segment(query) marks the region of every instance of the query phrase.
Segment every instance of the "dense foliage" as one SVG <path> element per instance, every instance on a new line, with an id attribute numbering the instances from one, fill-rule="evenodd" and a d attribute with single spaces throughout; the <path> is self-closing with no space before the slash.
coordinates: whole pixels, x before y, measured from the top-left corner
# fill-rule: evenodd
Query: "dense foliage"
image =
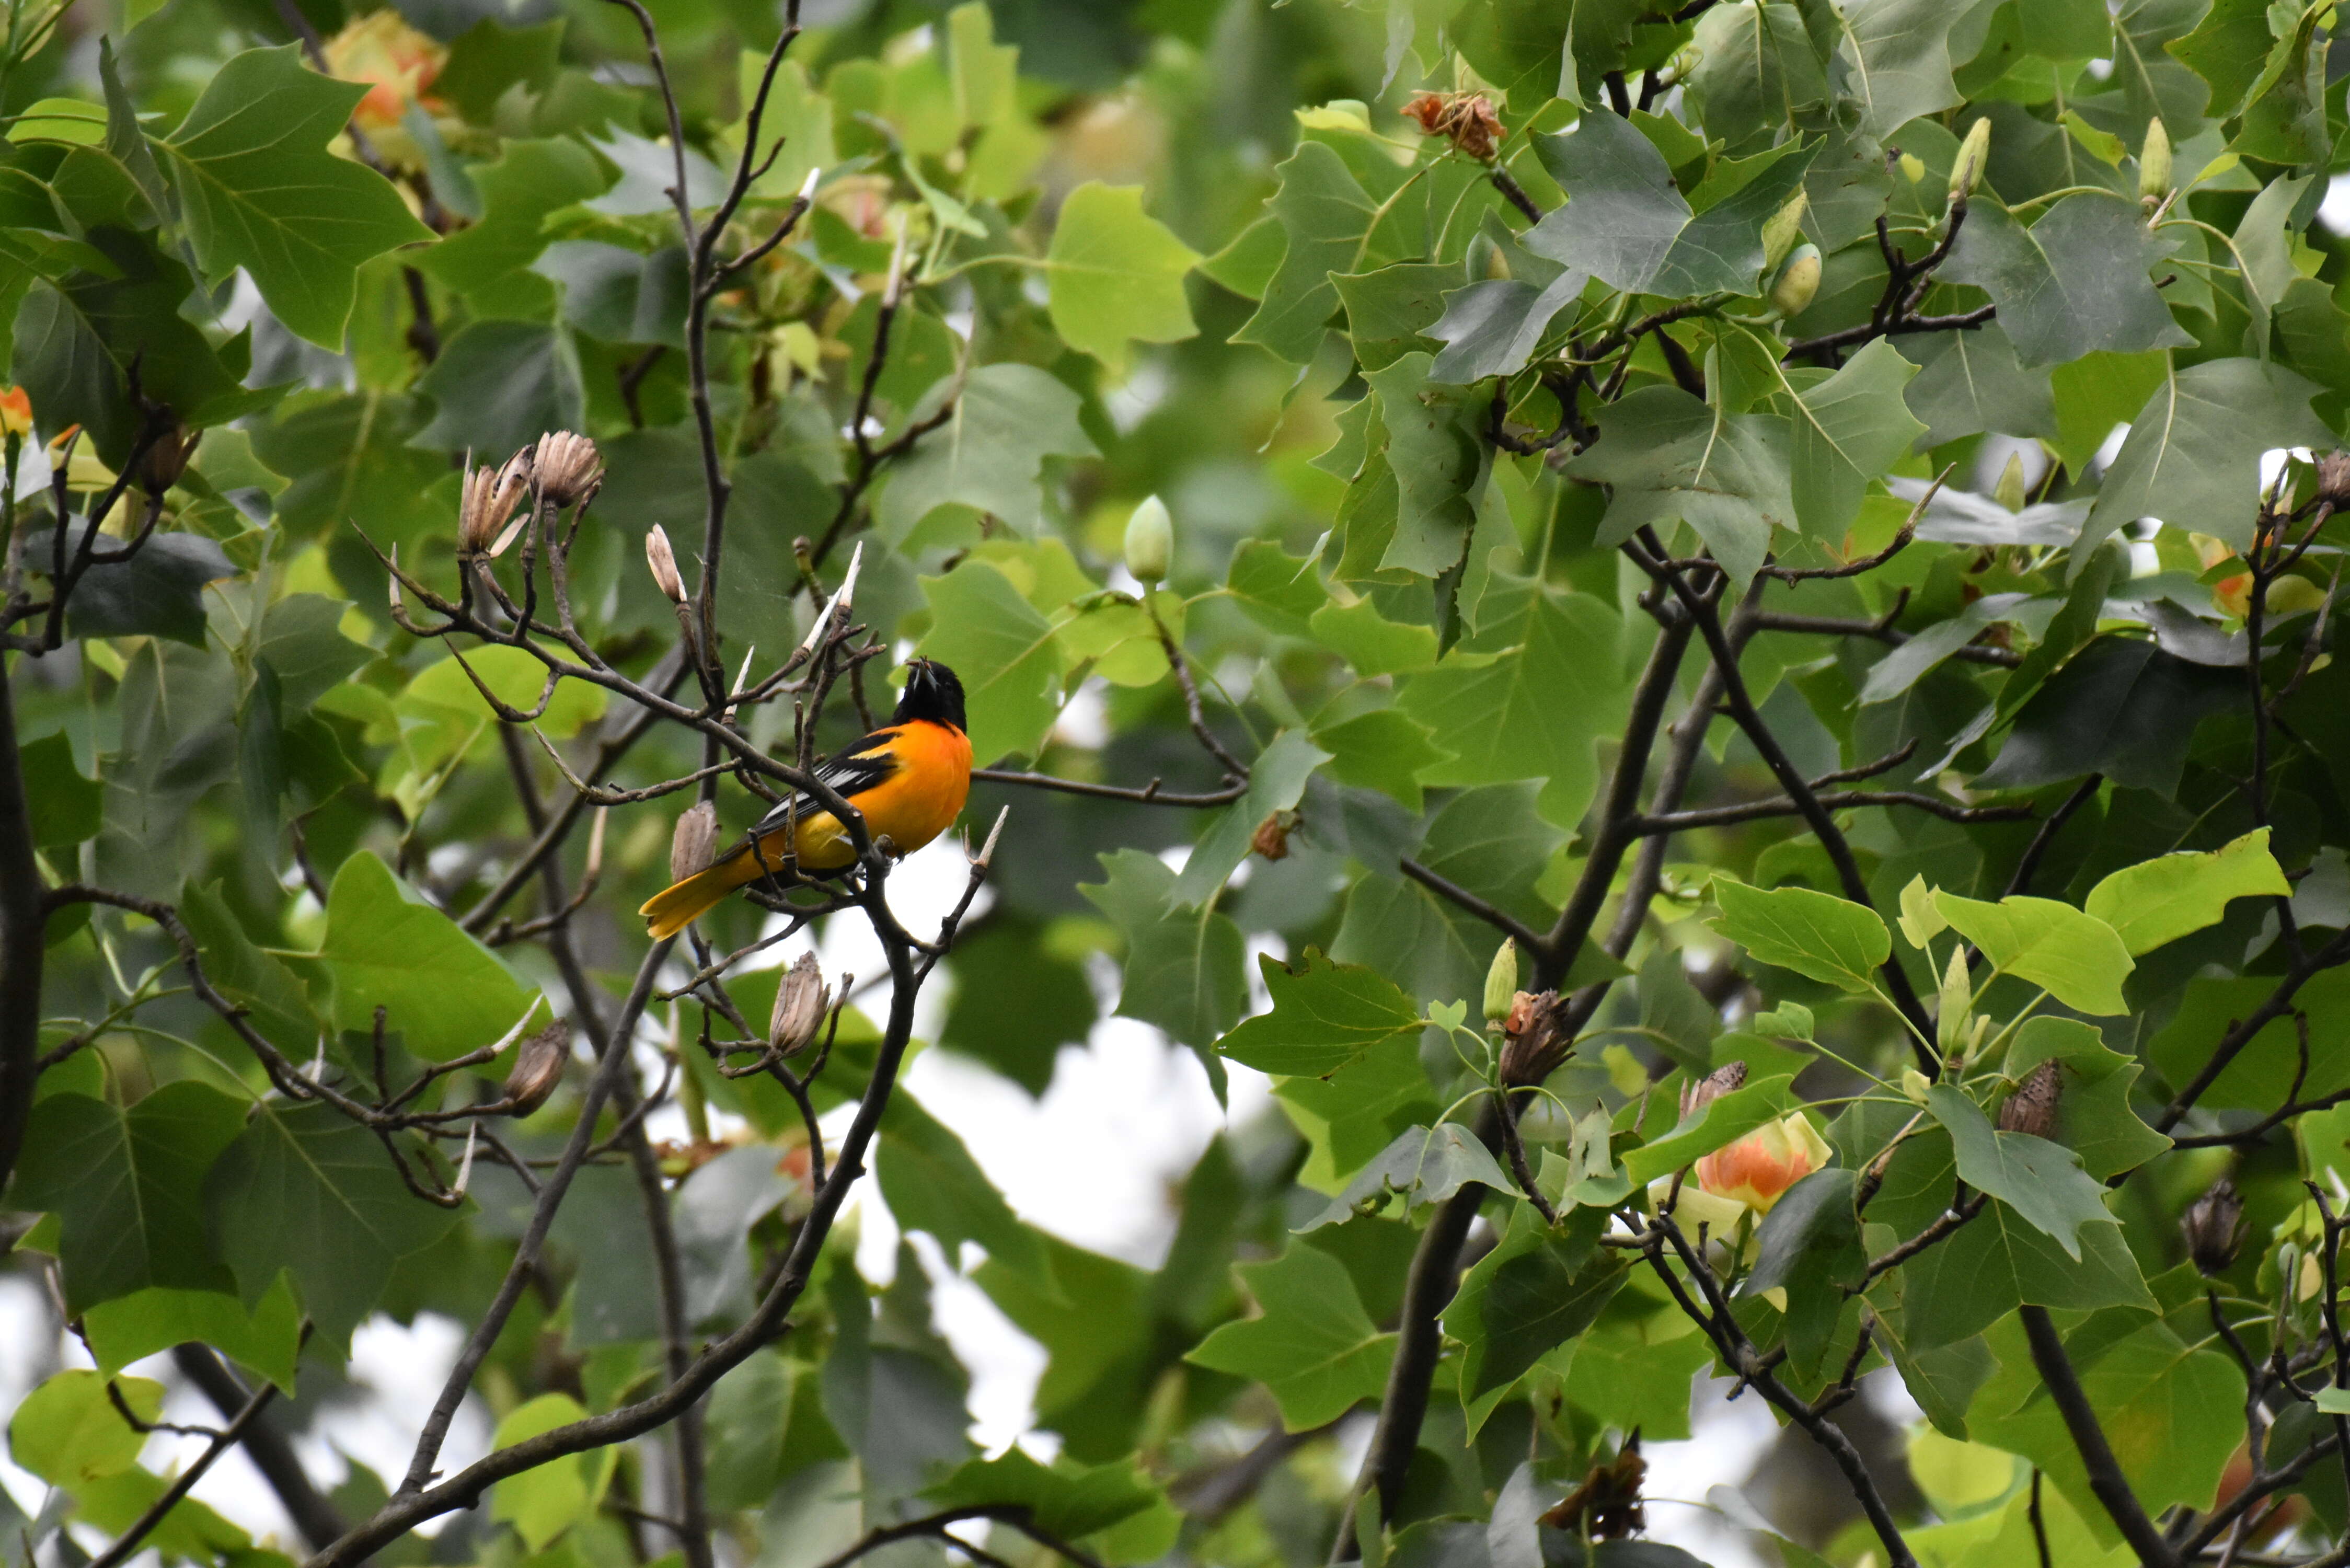
<path id="1" fill-rule="evenodd" d="M 6 558 L 0 595 L 0 1219 L 80 1352 L 9 1416 L 9 1454 L 49 1490 L 23 1517 L 0 1489 L 0 1557 L 47 1568 L 128 1560 L 612 1568 L 632 1563 L 1690 1564 L 1644 1533 L 1640 1446 L 1690 1432 L 1692 1386 L 1766 1404 L 1826 1489 L 1717 1501 L 1761 1555 L 1797 1566 L 2345 1562 L 2350 1543 L 2350 1355 L 2338 1304 L 2350 1163 L 2350 668 L 2332 654 L 2350 473 L 2350 245 L 2322 217 L 2345 119 L 2330 0 L 1184 0 L 799 5 L 797 0 L 0 0 L 0 332 Z M 1159 1270 L 1096 1254 L 1024 1220 L 899 1073 L 924 1048 L 979 1062 L 1035 1096 L 1109 1008 L 1189 1047 L 1221 1096 L 1232 1064 L 1270 1076 L 1274 1111 L 1219 1136 L 1182 1183 Z M 810 764 L 868 726 L 912 653 L 961 672 L 980 764 L 946 920 L 907 920 L 896 846 L 862 831 L 847 878 L 752 889 L 674 940 L 649 940 L 636 907 L 795 794 L 847 812 Z M 1031 1446 L 984 1455 L 916 1252 L 879 1289 L 858 1272 L 851 1192 L 934 1248 L 1046 1353 Z M 307 1473 L 294 1438 L 348 1380 L 355 1329 L 435 1313 L 467 1336 L 401 1475 Z M 186 1490 L 241 1443 L 300 1537 L 259 1542 Z M 879 972 L 825 975 L 785 941 L 858 929 Z M 219 1426 L 157 1431 L 166 1378 L 203 1390 Z M 469 1400 L 495 1431 L 485 1458 L 444 1464 L 451 1418 Z M 1891 1428 L 1870 1378 L 1923 1413 Z"/>

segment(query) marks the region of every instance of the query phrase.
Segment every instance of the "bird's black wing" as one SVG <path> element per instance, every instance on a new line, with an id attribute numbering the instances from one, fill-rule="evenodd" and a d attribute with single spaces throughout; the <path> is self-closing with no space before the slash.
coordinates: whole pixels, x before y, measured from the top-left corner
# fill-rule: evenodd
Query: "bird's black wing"
<path id="1" fill-rule="evenodd" d="M 902 764 L 889 748 L 898 732 L 894 727 L 873 732 L 819 764 L 815 775 L 850 801 L 892 776 Z M 754 838 L 783 829 L 788 821 L 795 822 L 827 810 L 819 801 L 804 794 L 770 811 L 750 830 Z"/>

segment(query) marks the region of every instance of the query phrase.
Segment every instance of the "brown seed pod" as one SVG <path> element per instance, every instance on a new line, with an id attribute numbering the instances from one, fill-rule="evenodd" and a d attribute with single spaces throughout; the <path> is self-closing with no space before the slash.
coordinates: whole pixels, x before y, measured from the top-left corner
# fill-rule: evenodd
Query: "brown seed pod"
<path id="1" fill-rule="evenodd" d="M 1998 1129 L 2046 1138 L 2054 1136 L 2062 1085 L 2061 1066 L 2052 1058 L 2033 1068 L 1998 1110 L 1997 1124 Z"/>
<path id="2" fill-rule="evenodd" d="M 790 1056 L 814 1041 L 829 1004 L 822 971 L 815 953 L 805 953 L 795 962 L 781 981 L 771 1015 L 769 1043 L 780 1054 Z"/>
<path id="3" fill-rule="evenodd" d="M 595 443 L 584 435 L 567 431 L 543 435 L 536 446 L 532 464 L 541 497 L 560 511 L 590 498 L 603 479 L 603 463 Z"/>
<path id="4" fill-rule="evenodd" d="M 508 1114 L 520 1118 L 539 1110 L 559 1083 L 569 1055 L 570 1029 L 567 1022 L 556 1021 L 525 1037 L 518 1045 L 515 1061 L 504 1085 L 504 1096 L 511 1103 Z"/>
<path id="5" fill-rule="evenodd" d="M 1701 1079 L 1685 1085 L 1680 1095 L 1679 1110 L 1682 1119 L 1686 1120 L 1700 1113 L 1715 1100 L 1743 1086 L 1749 1075 L 1748 1065 L 1743 1062 L 1731 1062 L 1715 1070 Z"/>
<path id="6" fill-rule="evenodd" d="M 2210 1277 L 2224 1272 L 2236 1259 L 2243 1231 L 2243 1201 L 2231 1180 L 2223 1177 L 2189 1206 L 2178 1223 L 2191 1260 L 2199 1272 Z"/>
<path id="7" fill-rule="evenodd" d="M 707 868 L 713 860 L 719 828 L 715 804 L 702 800 L 680 815 L 673 831 L 670 869 L 672 882 L 682 881 Z"/>

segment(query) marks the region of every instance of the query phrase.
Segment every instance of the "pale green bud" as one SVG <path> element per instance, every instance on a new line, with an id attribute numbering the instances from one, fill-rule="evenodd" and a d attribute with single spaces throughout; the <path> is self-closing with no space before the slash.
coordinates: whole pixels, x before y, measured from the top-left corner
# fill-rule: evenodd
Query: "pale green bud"
<path id="1" fill-rule="evenodd" d="M 2139 157 L 2139 189 L 2142 199 L 2157 202 L 2170 192 L 2173 171 L 2173 151 L 2167 130 L 2160 118 L 2150 119 Z"/>
<path id="2" fill-rule="evenodd" d="M 1171 517 L 1166 504 L 1154 493 L 1137 506 L 1129 519 L 1124 537 L 1124 552 L 1128 569 L 1139 583 L 1153 587 L 1167 576 L 1171 555 Z"/>
<path id="3" fill-rule="evenodd" d="M 1822 255 L 1816 246 L 1806 242 L 1794 249 L 1770 286 L 1767 303 L 1783 317 L 1792 317 L 1802 313 L 1814 298 L 1822 275 Z"/>
<path id="4" fill-rule="evenodd" d="M 1913 154 L 1903 153 L 1898 160 L 1898 167 L 1905 179 L 1914 184 L 1922 182 L 1926 172 L 1926 167 L 1921 160 Z"/>
<path id="5" fill-rule="evenodd" d="M 1995 486 L 1994 500 L 2012 513 L 2022 512 L 2026 503 L 2027 492 L 2020 453 L 2012 453 Z"/>
<path id="6" fill-rule="evenodd" d="M 1801 236 L 1801 222 L 1807 209 L 1808 192 L 1799 188 L 1766 222 L 1762 231 L 1766 267 L 1776 268 L 1783 262 Z"/>
<path id="7" fill-rule="evenodd" d="M 1989 119 L 1977 119 L 1970 129 L 1952 168 L 1948 197 L 1953 204 L 1971 196 L 1981 180 L 1987 161 L 1991 126 Z"/>
<path id="8" fill-rule="evenodd" d="M 1921 1071 L 1914 1066 L 1905 1069 L 1900 1081 L 1901 1090 L 1905 1096 L 1914 1103 L 1922 1106 L 1927 1104 L 1931 1083 Z"/>
<path id="9" fill-rule="evenodd" d="M 1518 987 L 1519 963 L 1514 938 L 1504 940 L 1493 957 L 1485 981 L 1483 994 L 1483 1013 L 1488 1022 L 1500 1022 L 1510 1015 Z"/>

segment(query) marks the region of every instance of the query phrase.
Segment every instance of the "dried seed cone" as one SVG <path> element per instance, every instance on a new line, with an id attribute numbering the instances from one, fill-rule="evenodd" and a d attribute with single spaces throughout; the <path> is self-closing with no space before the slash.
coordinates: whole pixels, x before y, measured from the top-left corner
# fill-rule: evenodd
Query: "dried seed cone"
<path id="1" fill-rule="evenodd" d="M 577 432 L 565 431 L 544 434 L 535 449 L 534 468 L 541 496 L 557 509 L 567 508 L 588 499 L 600 485 L 604 471 L 601 457 L 592 440 Z"/>
<path id="2" fill-rule="evenodd" d="M 2033 1068 L 2001 1106 L 1996 1119 L 1999 1130 L 2026 1134 L 2044 1138 L 2054 1136 L 2062 1088 L 2061 1067 L 2053 1058 Z"/>
<path id="3" fill-rule="evenodd" d="M 525 1037 L 519 1044 L 514 1065 L 504 1085 L 504 1097 L 511 1102 L 510 1116 L 526 1116 L 542 1107 L 559 1082 L 568 1059 L 569 1024 L 558 1020 Z"/>
<path id="4" fill-rule="evenodd" d="M 830 1002 L 820 967 L 815 955 L 807 952 L 795 961 L 780 983 L 771 1016 L 769 1044 L 782 1054 L 788 1055 L 802 1050 L 814 1040 Z"/>
<path id="5" fill-rule="evenodd" d="M 1565 1001 L 1555 990 L 1536 993 L 1517 992 L 1512 999 L 1503 1023 L 1504 1043 L 1498 1064 L 1504 1087 L 1536 1086 L 1548 1077 L 1571 1052 L 1573 1044 L 1564 1022 Z"/>
<path id="6" fill-rule="evenodd" d="M 2350 504 L 2350 452 L 2336 451 L 2319 457 L 2316 465 L 2316 480 L 2319 497 L 2339 510 Z"/>
<path id="7" fill-rule="evenodd" d="M 527 497 L 531 477 L 530 450 L 524 448 L 495 471 L 469 466 L 463 481 L 458 533 L 461 555 L 495 556 L 506 548 L 520 527 L 519 520 L 511 528 L 507 524 Z"/>
<path id="8" fill-rule="evenodd" d="M 657 524 L 646 535 L 645 546 L 649 566 L 656 585 L 673 604 L 681 605 L 686 603 L 687 596 L 671 544 L 663 528 Z"/>
<path id="9" fill-rule="evenodd" d="M 2189 1206 L 2180 1220 L 2180 1230 L 2196 1269 L 2209 1277 L 2225 1271 L 2236 1259 L 2242 1234 L 2243 1202 L 2231 1180 L 2222 1178 Z"/>
<path id="10" fill-rule="evenodd" d="M 670 867 L 671 882 L 681 882 L 709 867 L 714 857 L 719 828 L 715 804 L 702 800 L 679 815 L 673 833 Z"/>

